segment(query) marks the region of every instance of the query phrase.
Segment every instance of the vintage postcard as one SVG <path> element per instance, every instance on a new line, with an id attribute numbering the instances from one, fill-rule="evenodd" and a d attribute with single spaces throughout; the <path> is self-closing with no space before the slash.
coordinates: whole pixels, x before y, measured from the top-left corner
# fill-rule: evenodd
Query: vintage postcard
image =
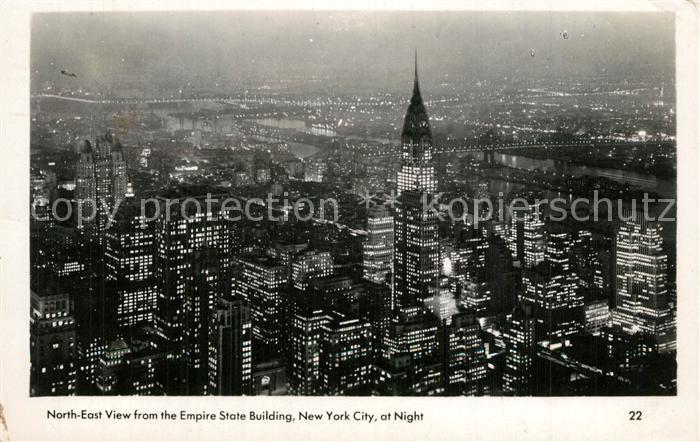
<path id="1" fill-rule="evenodd" d="M 370 4 L 303 2 L 2 2 L 2 317 L 1 368 L 2 440 L 467 439 L 698 440 L 698 5 L 691 2 L 418 2 Z"/>

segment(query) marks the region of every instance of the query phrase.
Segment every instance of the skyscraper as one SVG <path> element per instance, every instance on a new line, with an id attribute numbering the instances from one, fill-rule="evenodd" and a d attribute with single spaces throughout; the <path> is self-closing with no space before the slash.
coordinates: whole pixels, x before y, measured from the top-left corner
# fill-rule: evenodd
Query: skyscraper
<path id="1" fill-rule="evenodd" d="M 92 234 L 104 231 L 108 224 L 108 220 L 113 208 L 119 205 L 127 193 L 126 163 L 123 154 L 122 146 L 119 140 L 108 131 L 104 136 L 96 138 L 94 147 L 87 139 L 79 145 L 79 159 L 76 165 L 76 177 L 75 200 L 77 206 L 75 212 L 82 221 L 78 227 Z"/>
<path id="2" fill-rule="evenodd" d="M 512 218 L 510 220 L 507 241 L 508 247 L 512 254 L 513 260 L 518 262 L 520 266 L 524 265 L 525 258 L 524 241 L 524 228 L 525 214 L 528 210 L 524 208 L 513 208 Z"/>
<path id="3" fill-rule="evenodd" d="M 445 371 L 444 378 L 446 383 L 445 390 L 446 395 L 465 395 L 469 396 L 482 395 L 486 392 L 485 383 L 486 373 L 486 356 L 483 342 L 480 336 L 481 329 L 476 317 L 476 313 L 472 310 L 463 310 L 452 315 L 449 322 L 444 320 L 441 328 L 442 338 L 442 357 Z"/>
<path id="4" fill-rule="evenodd" d="M 550 235 L 546 261 L 539 263 L 536 267 L 527 269 L 523 277 L 524 292 L 520 300 L 532 307 L 537 321 L 537 334 L 538 340 L 546 340 L 552 343 L 560 343 L 565 341 L 566 337 L 580 332 L 583 327 L 583 308 L 584 300 L 578 288 L 577 278 L 570 265 L 568 255 L 571 242 L 567 233 L 555 233 Z"/>
<path id="5" fill-rule="evenodd" d="M 103 137 L 96 140 L 96 143 L 98 155 L 95 168 L 96 180 L 96 190 L 98 198 L 103 198 L 112 208 L 119 201 L 125 197 L 127 185 L 126 178 L 126 165 L 123 154 L 123 149 L 120 141 L 109 130 Z"/>
<path id="6" fill-rule="evenodd" d="M 440 333 L 440 321 L 433 315 L 420 306 L 402 308 L 394 317 L 387 328 L 381 342 L 381 352 L 377 365 L 377 372 L 376 389 L 379 394 L 398 395 L 441 395 L 445 393 L 445 369 L 444 360 L 441 356 Z"/>
<path id="7" fill-rule="evenodd" d="M 503 335 L 506 351 L 503 378 L 503 389 L 506 394 L 517 395 L 531 395 L 533 391 L 533 377 L 536 337 L 535 333 L 536 321 L 530 305 L 517 304 L 508 318 L 506 328 Z"/>
<path id="8" fill-rule="evenodd" d="M 551 232 L 550 230 L 546 244 L 546 259 L 563 272 L 569 272 L 573 270 L 570 262 L 570 257 L 574 244 L 569 234 L 560 230 L 554 231 L 553 227 Z"/>
<path id="9" fill-rule="evenodd" d="M 253 254 L 246 254 L 239 258 L 239 265 L 234 278 L 234 289 L 236 294 L 249 303 L 251 314 L 253 337 L 253 344 L 256 348 L 255 357 L 263 360 L 280 354 L 285 336 L 285 322 L 286 308 L 285 303 L 288 280 L 287 268 L 279 261 L 270 257 Z"/>
<path id="10" fill-rule="evenodd" d="M 424 194 L 414 190 L 403 191 L 399 199 L 400 205 L 396 211 L 394 241 L 395 256 L 394 261 L 394 300 L 395 308 L 400 308 L 423 304 L 438 295 L 439 287 L 440 258 L 438 232 L 438 214 L 429 207 L 424 206 L 423 201 Z"/>
<path id="11" fill-rule="evenodd" d="M 310 284 L 310 280 L 316 278 L 322 278 L 331 274 L 333 267 L 333 261 L 330 252 L 311 251 L 307 251 L 301 253 L 293 259 L 292 266 L 292 281 L 295 289 L 304 291 L 308 289 Z"/>
<path id="12" fill-rule="evenodd" d="M 209 384 L 208 393 L 215 395 L 244 395 L 252 393 L 252 332 L 250 310 L 244 301 L 226 296 L 219 300 L 215 307 L 210 331 L 209 344 Z"/>
<path id="13" fill-rule="evenodd" d="M 419 190 L 432 193 L 437 190 L 437 180 L 434 166 L 432 162 L 432 136 L 427 112 L 421 95 L 418 76 L 417 54 L 416 52 L 413 90 L 411 100 L 405 116 L 401 137 L 402 151 L 401 158 L 402 164 L 397 176 L 398 190 L 399 194 L 407 190 Z"/>
<path id="14" fill-rule="evenodd" d="M 377 365 L 378 373 L 376 389 L 387 394 L 418 394 L 435 395 L 445 393 L 445 372 L 443 360 L 440 356 L 439 320 L 436 314 L 443 312 L 443 298 L 440 291 L 440 246 L 438 234 L 438 212 L 429 205 L 438 186 L 432 159 L 432 138 L 427 113 L 420 93 L 416 58 L 413 93 L 405 116 L 401 139 L 402 148 L 401 167 L 397 177 L 399 197 L 394 219 L 394 242 L 393 289 L 391 307 L 394 316 L 385 329 L 381 342 L 382 352 Z"/>
<path id="15" fill-rule="evenodd" d="M 122 339 L 118 339 L 110 342 L 100 356 L 98 366 L 95 384 L 99 393 L 103 395 L 115 395 L 130 392 L 127 373 L 130 354 L 131 350 L 126 342 Z"/>
<path id="16" fill-rule="evenodd" d="M 373 206 L 369 208 L 367 220 L 367 237 L 363 244 L 363 277 L 368 280 L 379 283 L 388 284 L 387 277 L 392 273 L 393 265 L 394 237 L 394 220 L 386 205 L 382 205 Z"/>
<path id="17" fill-rule="evenodd" d="M 663 249 L 662 227 L 659 223 L 644 221 L 640 213 L 629 212 L 624 215 L 628 221 L 623 222 L 616 235 L 616 306 L 613 312 L 613 324 L 621 326 L 624 331 L 630 334 L 639 332 L 652 335 L 655 339 L 659 352 L 667 352 L 675 349 L 675 323 L 668 304 L 667 281 L 667 256 Z"/>
<path id="18" fill-rule="evenodd" d="M 372 371 L 372 348 L 371 327 L 369 322 L 356 318 L 351 318 L 336 312 L 332 312 L 330 320 L 321 326 L 320 370 L 321 388 L 322 393 L 326 395 L 354 395 L 367 394 L 371 391 Z"/>
<path id="19" fill-rule="evenodd" d="M 39 277 L 40 287 L 31 291 L 30 342 L 31 384 L 31 396 L 55 396 L 72 395 L 76 393 L 76 324 L 74 316 L 74 308 L 73 297 L 61 288 L 55 278 L 44 274 Z"/>
<path id="20" fill-rule="evenodd" d="M 292 394 L 301 395 L 316 395 L 321 393 L 320 363 L 321 359 L 321 344 L 322 326 L 330 322 L 331 318 L 324 310 L 307 308 L 300 312 L 293 315 L 291 319 L 291 324 L 289 376 L 290 390 Z"/>
<path id="21" fill-rule="evenodd" d="M 76 164 L 75 181 L 76 185 L 74 195 L 75 202 L 77 207 L 74 212 L 83 220 L 91 220 L 85 224 L 77 225 L 81 230 L 87 228 L 94 230 L 94 218 L 96 217 L 97 187 L 95 172 L 95 154 L 93 151 L 91 141 L 85 140 L 79 144 L 79 158 Z"/>
<path id="22" fill-rule="evenodd" d="M 117 305 L 117 324 L 122 327 L 145 323 L 152 325 L 156 308 L 157 290 L 155 279 L 155 241 L 154 222 L 143 219 L 136 213 L 124 210 L 123 215 L 105 234 L 105 249 L 104 258 L 107 289 L 116 299 Z"/>
<path id="23" fill-rule="evenodd" d="M 523 215 L 523 241 L 524 267 L 531 268 L 536 266 L 545 259 L 546 242 L 544 221 L 537 205 L 531 205 Z"/>
<path id="24" fill-rule="evenodd" d="M 212 308 L 221 297 L 230 294 L 232 251 L 237 250 L 238 244 L 234 222 L 227 218 L 220 209 L 221 195 L 212 197 L 214 204 L 206 210 L 198 210 L 208 205 L 203 201 L 207 193 L 204 189 L 183 187 L 172 189 L 158 197 L 161 207 L 161 216 L 156 220 L 155 231 L 156 253 L 156 279 L 158 287 L 157 307 L 155 314 L 155 329 L 164 342 L 167 353 L 166 371 L 167 375 L 166 394 L 206 394 L 208 385 L 207 375 L 209 326 L 212 319 Z"/>
<path id="25" fill-rule="evenodd" d="M 611 314 L 607 298 L 602 300 L 597 300 L 589 302 L 584 305 L 584 327 L 587 332 L 594 335 L 599 335 L 602 328 L 607 327 L 610 325 Z"/>
<path id="26" fill-rule="evenodd" d="M 399 205 L 396 211 L 394 229 L 394 309 L 420 304 L 438 295 L 439 283 L 440 259 L 438 233 L 438 213 L 426 203 L 432 201 L 432 193 L 437 190 L 437 181 L 432 160 L 432 138 L 428 118 L 419 87 L 416 54 L 413 93 L 404 120 L 401 138 L 402 148 L 402 164 L 398 175 Z"/>

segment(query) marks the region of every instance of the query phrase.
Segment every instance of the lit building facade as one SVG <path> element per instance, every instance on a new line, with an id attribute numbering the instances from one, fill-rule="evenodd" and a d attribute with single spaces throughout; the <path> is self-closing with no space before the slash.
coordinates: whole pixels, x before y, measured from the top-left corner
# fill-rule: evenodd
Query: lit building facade
<path id="1" fill-rule="evenodd" d="M 583 307 L 584 299 L 578 288 L 578 278 L 572 270 L 569 261 L 568 255 L 571 243 L 568 234 L 564 233 L 550 234 L 547 252 L 547 260 L 526 271 L 523 276 L 524 291 L 520 299 L 524 303 L 532 306 L 538 324 L 537 328 L 538 340 L 545 340 L 551 343 L 564 343 L 567 337 L 580 332 L 583 327 Z"/>
<path id="2" fill-rule="evenodd" d="M 74 314 L 74 304 L 72 296 L 67 292 L 61 289 L 56 280 L 41 280 L 42 286 L 40 290 L 31 292 L 30 337 L 31 389 L 30 396 L 63 396 L 76 394 L 76 383 L 77 375 L 76 356 L 77 352 L 76 341 L 76 324 Z"/>
<path id="3" fill-rule="evenodd" d="M 105 272 L 105 278 L 108 289 L 117 300 L 117 323 L 122 327 L 145 323 L 152 324 L 157 302 L 157 288 L 155 280 L 155 239 L 154 222 L 128 215 L 115 222 L 114 226 L 105 233 L 105 250 L 104 254 Z"/>
<path id="4" fill-rule="evenodd" d="M 413 92 L 410 103 L 405 115 L 401 137 L 402 151 L 401 158 L 402 164 L 397 176 L 397 186 L 399 194 L 407 190 L 419 190 L 431 193 L 437 192 L 437 179 L 432 158 L 432 136 L 428 117 L 421 94 L 418 80 L 417 57 L 416 55 Z"/>
<path id="5" fill-rule="evenodd" d="M 639 213 L 629 212 L 625 215 L 629 220 L 620 225 L 616 238 L 616 304 L 612 317 L 613 324 L 621 327 L 626 332 L 632 334 L 640 332 L 654 336 L 660 353 L 675 350 L 676 345 L 675 330 L 675 322 L 668 303 L 667 280 L 667 256 L 663 249 L 662 227 L 659 223 L 642 221 Z"/>
<path id="6" fill-rule="evenodd" d="M 411 306 L 427 302 L 438 295 L 440 266 L 440 258 L 438 232 L 438 213 L 422 205 L 422 196 L 419 192 L 411 190 L 403 192 L 399 198 L 400 206 L 396 212 L 394 240 L 394 295 L 396 307 Z"/>
<path id="7" fill-rule="evenodd" d="M 317 395 L 321 393 L 321 379 L 320 375 L 321 353 L 321 341 L 322 327 L 331 321 L 331 317 L 321 309 L 310 309 L 294 314 L 291 319 L 291 324 L 289 376 L 290 392 L 297 395 Z"/>
<path id="8" fill-rule="evenodd" d="M 208 394 L 217 395 L 247 395 L 252 394 L 252 330 L 250 310 L 244 301 L 228 297 L 220 299 L 214 309 L 209 338 L 208 375 L 209 381 Z"/>
<path id="9" fill-rule="evenodd" d="M 393 268 L 394 234 L 394 219 L 386 205 L 378 205 L 369 208 L 367 220 L 367 237 L 363 244 L 363 277 L 368 280 L 378 283 L 389 284 L 388 278 L 392 272 Z"/>
<path id="10" fill-rule="evenodd" d="M 312 279 L 328 276 L 332 273 L 333 267 L 333 261 L 330 252 L 311 251 L 307 251 L 301 253 L 294 258 L 292 265 L 292 277 L 293 287 L 298 290 L 307 290 Z"/>
<path id="11" fill-rule="evenodd" d="M 127 194 L 127 182 L 126 165 L 121 142 L 108 131 L 104 136 L 96 138 L 94 147 L 87 139 L 79 145 L 79 157 L 76 167 L 76 186 L 74 195 L 76 206 L 75 212 L 80 218 L 79 228 L 92 234 L 104 231 L 108 225 L 108 219 L 114 208 L 120 204 Z"/>
<path id="12" fill-rule="evenodd" d="M 461 395 L 472 396 L 483 395 L 488 392 L 485 383 L 487 373 L 485 348 L 480 335 L 481 329 L 474 310 L 466 310 L 453 314 L 449 323 L 444 319 L 442 327 L 443 362 L 445 367 L 444 379 L 446 383 L 445 394 L 450 395 Z"/>
<path id="13" fill-rule="evenodd" d="M 523 215 L 523 244 L 524 266 L 528 268 L 535 267 L 545 259 L 546 243 L 545 229 L 544 222 L 537 206 L 533 204 Z"/>
<path id="14" fill-rule="evenodd" d="M 445 391 L 445 368 L 440 352 L 440 322 L 431 314 L 426 312 L 421 306 L 402 308 L 394 317 L 387 327 L 381 343 L 381 351 L 377 364 L 377 376 L 375 388 L 378 394 L 389 395 L 443 395 Z"/>
<path id="15" fill-rule="evenodd" d="M 506 353 L 502 388 L 505 394 L 520 396 L 525 396 L 533 394 L 533 381 L 534 361 L 536 354 L 536 320 L 533 314 L 531 306 L 519 304 L 514 309 L 508 318 L 506 328 L 503 335 Z"/>
<path id="16" fill-rule="evenodd" d="M 210 197 L 210 203 L 206 204 L 204 189 L 183 187 L 175 189 L 157 198 L 161 205 L 160 216 L 155 222 L 156 259 L 155 264 L 158 295 L 154 317 L 154 325 L 157 335 L 162 338 L 167 356 L 166 366 L 167 382 L 165 389 L 168 394 L 207 394 L 208 383 L 209 324 L 212 319 L 213 307 L 218 299 L 231 293 L 232 252 L 238 249 L 237 231 L 234 224 L 220 209 L 221 196 Z"/>
<path id="17" fill-rule="evenodd" d="M 320 366 L 321 390 L 323 395 L 351 395 L 368 394 L 372 387 L 372 345 L 371 327 L 369 322 L 356 318 L 350 318 L 338 313 L 334 312 L 331 315 L 331 320 L 321 326 Z"/>
<path id="18" fill-rule="evenodd" d="M 283 340 L 285 333 L 285 302 L 287 285 L 289 281 L 286 267 L 277 260 L 266 256 L 260 256 L 252 254 L 245 254 L 239 260 L 239 266 L 234 281 L 234 289 L 236 294 L 246 301 L 250 305 L 253 336 L 253 344 L 256 348 L 256 354 L 266 358 L 281 352 Z"/>
<path id="19" fill-rule="evenodd" d="M 599 300 L 595 301 L 589 302 L 584 305 L 584 325 L 585 331 L 593 335 L 598 336 L 603 328 L 609 326 L 611 322 L 611 312 L 607 300 Z"/>

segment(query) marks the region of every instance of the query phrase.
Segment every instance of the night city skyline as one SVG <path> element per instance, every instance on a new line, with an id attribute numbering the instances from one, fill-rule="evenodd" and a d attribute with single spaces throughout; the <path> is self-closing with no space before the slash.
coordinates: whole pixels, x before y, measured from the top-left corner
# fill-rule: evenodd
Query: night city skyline
<path id="1" fill-rule="evenodd" d="M 31 92 L 31 308 L 30 314 L 31 395 L 562 396 L 676 396 L 676 225 L 677 163 L 673 16 L 662 13 L 438 12 L 252 12 L 37 14 L 32 19 Z"/>

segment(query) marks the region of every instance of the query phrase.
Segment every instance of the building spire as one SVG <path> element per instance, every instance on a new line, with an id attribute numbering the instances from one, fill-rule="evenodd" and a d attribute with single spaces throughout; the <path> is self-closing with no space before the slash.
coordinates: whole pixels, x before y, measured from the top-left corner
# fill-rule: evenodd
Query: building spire
<path id="1" fill-rule="evenodd" d="M 415 90 L 419 89 L 418 71 L 417 54 L 417 48 L 415 48 L 414 51 L 414 88 Z"/>
<path id="2" fill-rule="evenodd" d="M 413 91 L 409 105 L 404 118 L 404 123 L 402 131 L 402 144 L 410 147 L 411 152 L 407 152 L 407 158 L 419 159 L 422 161 L 429 161 L 431 156 L 429 151 L 432 140 L 428 115 L 423 102 L 419 85 L 417 54 L 417 47 L 414 54 L 414 84 Z"/>
<path id="3" fill-rule="evenodd" d="M 412 96 L 411 103 L 422 106 L 422 99 L 419 84 L 418 70 L 417 53 L 417 47 L 414 50 L 414 84 Z"/>

